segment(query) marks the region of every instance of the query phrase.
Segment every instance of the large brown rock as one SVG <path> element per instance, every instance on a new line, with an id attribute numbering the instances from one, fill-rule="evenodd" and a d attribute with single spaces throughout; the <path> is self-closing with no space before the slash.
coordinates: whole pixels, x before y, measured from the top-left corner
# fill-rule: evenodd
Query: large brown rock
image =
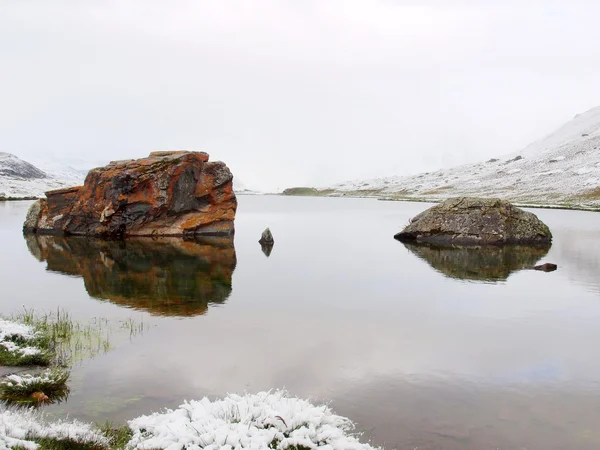
<path id="1" fill-rule="evenodd" d="M 202 152 L 176 151 L 152 152 L 148 158 L 112 162 L 105 167 L 93 169 L 88 173 L 83 186 L 47 192 L 46 199 L 42 199 L 32 205 L 24 224 L 24 231 L 45 234 L 85 235 L 109 238 L 133 236 L 174 236 L 231 235 L 234 231 L 234 221 L 237 203 L 232 184 L 233 175 L 223 162 L 208 162 L 209 155 Z"/>
<path id="2" fill-rule="evenodd" d="M 490 199 L 461 197 L 447 200 L 425 211 L 413 218 L 405 229 L 395 235 L 395 238 L 403 242 L 410 242 L 436 244 L 477 245 L 492 244 L 496 245 L 509 244 L 550 245 L 552 238 L 549 228 L 533 214 L 516 207 L 506 201 L 498 199 Z"/>

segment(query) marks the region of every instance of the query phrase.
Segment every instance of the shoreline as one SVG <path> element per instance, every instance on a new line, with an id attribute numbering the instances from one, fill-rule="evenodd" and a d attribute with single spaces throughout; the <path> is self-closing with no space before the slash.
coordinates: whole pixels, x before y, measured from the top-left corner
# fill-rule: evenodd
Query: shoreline
<path id="1" fill-rule="evenodd" d="M 384 197 L 380 197 L 369 195 L 359 195 L 340 193 L 333 193 L 311 195 L 299 194 L 268 193 L 256 194 L 240 193 L 235 195 L 270 196 L 295 197 L 312 197 L 321 198 L 325 197 L 332 198 L 358 198 L 371 199 L 379 201 L 400 202 L 423 203 L 440 203 L 447 199 L 440 199 L 405 197 L 396 198 Z M 551 204 L 523 202 L 506 200 L 518 207 L 525 208 L 542 209 L 570 210 L 575 211 L 600 212 L 600 206 L 588 206 L 581 204 L 559 204 L 561 203 Z M 40 197 L 0 197 L 0 202 L 34 201 L 40 199 Z"/>
<path id="2" fill-rule="evenodd" d="M 371 195 L 356 195 L 352 193 L 343 193 L 338 192 L 312 195 L 294 194 L 285 194 L 281 193 L 275 194 L 264 194 L 267 195 L 275 195 L 287 197 L 314 197 L 345 198 L 358 198 L 371 199 L 379 201 L 400 202 L 425 203 L 440 203 L 446 200 L 447 198 L 440 199 L 407 197 L 400 197 L 396 198 L 375 196 Z M 593 212 L 600 212 L 600 206 L 588 206 L 581 204 L 575 204 L 545 203 L 513 201 L 509 199 L 504 199 L 516 206 L 521 208 L 544 209 L 554 209 Z M 460 198 L 460 195 L 455 196 Z"/>
<path id="3" fill-rule="evenodd" d="M 0 197 L 0 202 L 20 201 L 28 201 L 37 200 L 41 198 L 39 197 L 32 196 L 28 197 Z"/>

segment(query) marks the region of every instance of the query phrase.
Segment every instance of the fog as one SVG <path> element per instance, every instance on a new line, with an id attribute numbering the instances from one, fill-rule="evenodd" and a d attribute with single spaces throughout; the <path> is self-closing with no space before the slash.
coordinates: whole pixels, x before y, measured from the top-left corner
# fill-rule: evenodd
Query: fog
<path id="1" fill-rule="evenodd" d="M 115 159 L 141 157 L 154 150 L 175 149 L 203 150 L 228 163 L 237 178 L 255 189 L 274 190 L 296 185 L 326 185 L 350 179 L 409 174 L 483 159 L 514 151 L 547 134 L 581 112 L 600 104 L 600 26 L 600 3 L 593 1 L 517 1 L 267 0 L 193 1 L 121 0 L 85 1 L 7 0 L 0 3 L 0 149 L 26 159 L 48 158 L 85 169 Z"/>

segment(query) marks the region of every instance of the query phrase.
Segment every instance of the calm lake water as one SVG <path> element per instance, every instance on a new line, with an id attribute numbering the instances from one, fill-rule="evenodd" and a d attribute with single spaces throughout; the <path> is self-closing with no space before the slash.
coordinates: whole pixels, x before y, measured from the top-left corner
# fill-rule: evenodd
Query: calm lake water
<path id="1" fill-rule="evenodd" d="M 352 199 L 242 196 L 239 201 L 234 248 L 223 242 L 216 246 L 175 241 L 131 241 L 123 245 L 78 239 L 24 239 L 20 230 L 29 202 L 0 203 L 1 314 L 10 314 L 25 307 L 47 312 L 62 307 L 84 324 L 104 319 L 117 323 L 131 319 L 143 327 L 142 333 L 116 332 L 111 336 L 111 350 L 74 365 L 68 402 L 46 408 L 49 414 L 65 414 L 85 420 L 117 422 L 166 407 L 176 407 L 185 399 L 222 396 L 227 393 L 285 388 L 294 396 L 329 402 L 336 412 L 352 419 L 373 443 L 391 449 L 600 449 L 600 215 L 596 213 L 552 210 L 533 211 L 551 227 L 555 239 L 551 251 L 514 250 L 474 252 L 405 247 L 392 236 L 428 204 Z M 277 241 L 269 257 L 262 252 L 257 240 L 268 225 Z M 558 271 L 548 273 L 519 269 L 539 261 L 557 263 Z"/>

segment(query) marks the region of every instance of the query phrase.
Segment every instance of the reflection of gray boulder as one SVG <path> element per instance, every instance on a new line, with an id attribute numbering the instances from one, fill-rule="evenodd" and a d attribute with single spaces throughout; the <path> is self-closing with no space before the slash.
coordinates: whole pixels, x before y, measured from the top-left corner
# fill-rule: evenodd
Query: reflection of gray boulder
<path id="1" fill-rule="evenodd" d="M 211 303 L 223 303 L 232 292 L 232 275 L 236 265 L 236 256 L 232 238 L 206 238 L 201 241 L 186 241 L 176 238 L 133 238 L 123 241 L 107 241 L 82 237 L 69 237 L 26 235 L 26 242 L 33 256 L 40 261 L 46 261 L 48 270 L 82 277 L 88 294 L 94 298 L 105 299 L 120 305 L 144 310 L 157 315 L 184 316 L 204 314 Z"/>
<path id="2" fill-rule="evenodd" d="M 550 229 L 532 213 L 524 211 L 503 200 L 462 197 L 447 200 L 425 211 L 413 218 L 408 226 L 394 237 L 403 242 L 410 242 L 440 244 L 473 245 L 492 244 L 524 244 L 549 245 L 552 239 Z"/>
<path id="3" fill-rule="evenodd" d="M 548 253 L 549 247 L 505 245 L 507 246 L 437 246 L 429 244 L 416 244 L 404 243 L 406 248 L 431 265 L 437 271 L 451 278 L 484 281 L 502 281 L 507 279 L 511 273 L 525 269 L 532 269 L 536 262 Z"/>

